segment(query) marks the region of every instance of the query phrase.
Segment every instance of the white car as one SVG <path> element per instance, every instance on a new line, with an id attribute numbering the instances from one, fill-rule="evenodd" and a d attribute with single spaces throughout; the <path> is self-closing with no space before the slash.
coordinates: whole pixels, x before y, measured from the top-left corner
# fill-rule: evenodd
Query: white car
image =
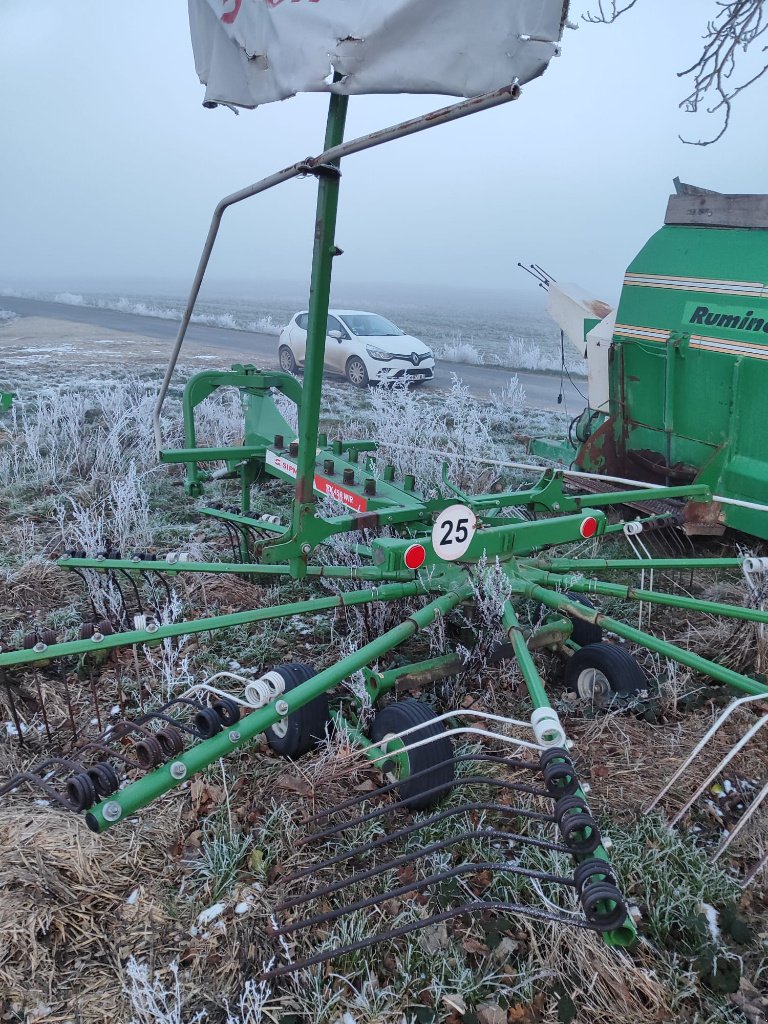
<path id="1" fill-rule="evenodd" d="M 353 384 L 361 388 L 373 383 L 404 379 L 410 382 L 421 382 L 432 379 L 435 365 L 433 353 L 423 342 L 406 334 L 393 323 L 376 313 L 348 310 L 331 310 L 328 315 L 325 357 L 325 368 L 342 374 Z M 308 313 L 303 311 L 294 315 L 280 335 L 278 353 L 281 370 L 292 372 L 304 364 L 306 350 Z"/>

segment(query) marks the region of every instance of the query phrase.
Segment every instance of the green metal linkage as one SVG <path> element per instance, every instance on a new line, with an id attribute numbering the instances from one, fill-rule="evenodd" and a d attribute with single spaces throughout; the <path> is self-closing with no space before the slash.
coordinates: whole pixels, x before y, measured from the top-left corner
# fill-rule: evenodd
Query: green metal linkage
<path id="1" fill-rule="evenodd" d="M 524 575 L 536 582 L 565 591 L 567 590 L 667 606 L 753 622 L 768 623 L 768 612 L 736 605 L 693 598 L 656 591 L 597 581 L 586 581 L 580 576 L 570 576 L 548 573 L 533 569 L 527 570 L 523 568 Z"/>
<path id="2" fill-rule="evenodd" d="M 618 636 L 636 643 L 655 653 L 733 687 L 739 691 L 754 695 L 768 695 L 768 686 L 693 653 L 684 650 L 672 643 L 661 640 L 643 631 L 627 625 L 613 618 L 579 604 L 558 593 L 521 578 L 512 578 L 511 583 L 515 592 L 571 616 L 595 623 Z"/>
<path id="3" fill-rule="evenodd" d="M 514 652 L 534 708 L 551 708 L 551 704 L 547 695 L 546 690 L 527 645 L 525 636 L 519 619 L 510 601 L 506 600 L 502 609 L 502 622 L 513 646 Z"/>
<path id="4" fill-rule="evenodd" d="M 190 562 L 159 560 L 153 561 L 109 559 L 105 558 L 78 558 L 66 557 L 56 563 L 63 567 L 104 571 L 119 569 L 126 571 L 148 571 L 161 572 L 173 575 L 181 572 L 226 574 L 246 576 L 291 576 L 290 566 L 258 563 L 207 562 Z M 374 566 L 359 566 L 309 565 L 306 574 L 313 578 L 329 578 L 395 582 L 414 580 L 416 572 L 405 569 L 389 572 Z"/>
<path id="5" fill-rule="evenodd" d="M 286 707 L 284 716 L 278 713 L 275 702 L 250 714 L 238 722 L 236 727 L 223 732 L 188 749 L 173 762 L 159 768 L 114 794 L 111 798 L 95 806 L 86 816 L 87 825 L 95 832 L 102 832 L 177 786 L 185 779 L 248 743 L 278 721 L 338 685 L 341 681 L 405 642 L 440 616 L 449 612 L 472 593 L 472 585 L 466 582 L 409 615 L 407 620 L 320 673 L 286 693 L 280 699 Z M 399 596 L 408 596 L 419 592 L 418 585 L 396 587 L 407 592 Z"/>
<path id="6" fill-rule="evenodd" d="M 24 665 L 54 658 L 72 656 L 148 643 L 166 638 L 230 628 L 240 625 L 318 612 L 335 608 L 379 601 L 393 601 L 428 593 L 430 588 L 418 581 L 386 584 L 374 590 L 351 591 L 337 596 L 313 599 L 243 612 L 157 626 L 155 630 L 136 630 L 108 635 L 95 634 L 91 639 L 48 645 L 39 644 L 36 649 L 0 653 L 0 667 Z"/>
<path id="7" fill-rule="evenodd" d="M 416 687 L 425 686 L 462 671 L 464 664 L 460 656 L 456 654 L 447 654 L 415 663 L 409 663 L 382 672 L 366 671 L 366 689 L 373 702 L 389 691 L 398 686 Z"/>
<path id="8" fill-rule="evenodd" d="M 527 563 L 533 567 L 558 572 L 589 570 L 594 571 L 628 571 L 647 569 L 676 570 L 709 569 L 743 569 L 744 558 L 693 558 L 683 559 L 657 558 L 643 559 L 555 558 L 550 559 L 541 557 Z"/>
<path id="9" fill-rule="evenodd" d="M 520 621 L 510 601 L 505 601 L 502 612 L 502 621 L 513 645 L 517 660 L 532 702 L 535 708 L 551 708 L 551 704 L 530 652 L 528 648 Z M 631 946 L 637 940 L 637 931 L 633 921 L 628 915 L 621 926 L 604 934 L 604 941 L 609 945 L 624 948 Z M 601 844 L 591 855 L 610 863 L 609 854 Z M 587 798 L 580 786 L 575 793 L 587 803 Z M 586 859 L 577 857 L 577 860 Z"/>

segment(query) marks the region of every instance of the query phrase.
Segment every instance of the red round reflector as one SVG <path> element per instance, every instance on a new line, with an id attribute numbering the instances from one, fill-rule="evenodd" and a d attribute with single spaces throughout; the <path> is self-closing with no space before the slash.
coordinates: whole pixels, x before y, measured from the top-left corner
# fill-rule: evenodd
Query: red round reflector
<path id="1" fill-rule="evenodd" d="M 598 527 L 598 523 L 595 517 L 589 516 L 582 521 L 580 528 L 580 532 L 583 538 L 591 538 L 597 533 Z"/>
<path id="2" fill-rule="evenodd" d="M 413 544 L 406 549 L 404 556 L 404 560 L 405 564 L 408 569 L 415 570 L 419 568 L 423 565 L 426 558 L 426 549 L 420 544 Z"/>

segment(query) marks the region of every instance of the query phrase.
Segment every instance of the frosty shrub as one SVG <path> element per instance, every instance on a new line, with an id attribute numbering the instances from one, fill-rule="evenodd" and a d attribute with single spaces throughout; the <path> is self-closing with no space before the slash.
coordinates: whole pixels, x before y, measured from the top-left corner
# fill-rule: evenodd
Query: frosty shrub
<path id="1" fill-rule="evenodd" d="M 445 490 L 441 481 L 442 459 L 438 453 L 445 453 L 451 482 L 465 491 L 478 493 L 487 490 L 496 475 L 494 470 L 480 463 L 481 458 L 503 458 L 504 453 L 494 454 L 495 443 L 492 435 L 493 417 L 488 409 L 477 402 L 456 375 L 452 375 L 451 389 L 441 401 L 439 411 L 427 408 L 407 384 L 394 383 L 376 388 L 371 395 L 372 412 L 369 423 L 348 424 L 345 428 L 347 436 L 370 436 L 378 442 L 377 467 L 380 474 L 387 463 L 393 464 L 398 477 L 411 472 L 416 478 L 416 489 L 428 497 L 439 495 Z"/>
<path id="2" fill-rule="evenodd" d="M 481 365 L 485 362 L 483 353 L 472 344 L 464 341 L 459 337 L 451 343 L 441 347 L 436 354 L 438 358 L 446 362 L 461 363 L 473 365 Z"/>
<path id="3" fill-rule="evenodd" d="M 110 480 L 124 475 L 127 466 L 132 462 L 140 473 L 157 465 L 152 427 L 152 413 L 156 396 L 154 387 L 138 379 L 130 379 L 82 387 L 76 390 L 65 388 L 43 390 L 32 399 L 20 399 L 13 406 L 5 423 L 7 437 L 0 451 L 0 484 L 60 485 L 73 478 Z M 166 443 L 173 447 L 181 443 L 183 435 L 177 405 L 171 405 L 163 424 Z"/>
<path id="4" fill-rule="evenodd" d="M 491 408 L 489 414 L 490 421 L 493 426 L 507 427 L 516 420 L 520 418 L 525 408 L 525 391 L 518 378 L 516 374 L 509 378 L 499 390 L 492 390 L 488 393 Z"/>
<path id="5" fill-rule="evenodd" d="M 503 360 L 510 367 L 535 371 L 560 371 L 562 363 L 562 353 L 558 348 L 546 351 L 536 342 L 531 339 L 517 336 L 511 336 L 508 341 L 506 353 Z M 587 371 L 586 361 L 578 356 L 569 342 L 565 346 L 565 360 L 568 371 L 581 375 L 586 375 Z"/>
<path id="6" fill-rule="evenodd" d="M 61 536 L 65 548 L 85 551 L 87 557 L 94 557 L 107 547 L 126 553 L 133 548 L 143 548 L 151 543 L 150 510 L 150 500 L 144 479 L 139 475 L 135 462 L 131 462 L 123 476 L 114 477 L 109 484 L 106 498 L 89 505 L 85 505 L 71 498 L 55 506 L 55 513 Z"/>
<path id="7" fill-rule="evenodd" d="M 128 981 L 124 990 L 129 999 L 133 1013 L 131 1024 L 197 1024 L 208 1016 L 206 1011 L 202 1010 L 192 1014 L 184 1012 L 183 999 L 178 965 L 175 961 L 168 966 L 172 977 L 169 989 L 158 979 L 150 975 L 148 964 L 137 961 L 132 955 L 124 966 Z"/>
<path id="8" fill-rule="evenodd" d="M 195 408 L 196 443 L 202 447 L 221 447 L 241 444 L 243 436 L 243 418 L 239 391 L 234 388 L 222 388 Z"/>

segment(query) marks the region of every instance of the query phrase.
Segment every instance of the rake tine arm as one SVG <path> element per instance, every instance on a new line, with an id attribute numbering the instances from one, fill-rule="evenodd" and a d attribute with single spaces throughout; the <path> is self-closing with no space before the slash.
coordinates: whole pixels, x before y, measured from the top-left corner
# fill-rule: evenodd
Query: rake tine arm
<path id="1" fill-rule="evenodd" d="M 615 619 L 570 600 L 562 594 L 519 577 L 511 577 L 510 581 L 514 591 L 518 594 L 544 604 L 548 607 L 599 625 L 610 632 L 641 645 L 653 652 L 749 694 L 768 696 L 767 686 L 694 653 L 684 650 L 677 646 L 636 628 L 627 625 Z"/>
<path id="2" fill-rule="evenodd" d="M 493 811 L 508 815 L 514 815 L 514 809 L 508 805 L 484 802 L 473 802 L 459 805 L 419 820 L 391 833 L 387 833 L 365 844 L 334 856 L 290 875 L 283 881 L 292 881 L 328 867 L 335 865 L 393 842 L 452 817 L 471 812 Z M 572 850 L 567 846 L 520 834 L 506 833 L 508 835 L 515 835 L 516 841 L 523 844 L 572 856 Z M 324 833 L 317 833 L 305 839 L 304 844 L 323 837 Z"/>
<path id="3" fill-rule="evenodd" d="M 519 568 L 549 570 L 555 572 L 582 571 L 624 571 L 645 568 L 677 570 L 700 569 L 732 569 L 743 570 L 744 558 L 658 558 L 644 559 L 641 566 L 636 558 L 627 559 L 573 558 L 536 558 L 522 560 Z"/>
<path id="4" fill-rule="evenodd" d="M 730 604 L 704 600 L 671 594 L 661 591 L 630 587 L 625 585 L 565 576 L 533 570 L 526 570 L 525 576 L 544 585 L 572 591 L 669 606 L 690 611 L 696 611 L 717 616 L 761 623 L 768 623 L 768 611 Z M 648 568 L 650 561 L 636 562 L 637 567 Z M 577 617 L 585 618 L 583 614 Z"/>
<path id="5" fill-rule="evenodd" d="M 517 838 L 515 833 L 490 828 L 463 832 L 441 841 L 436 842 L 359 873 L 340 879 L 333 883 L 300 896 L 295 896 L 278 905 L 276 911 L 284 910 L 328 895 L 334 892 L 413 862 L 431 854 L 448 848 L 468 839 L 494 839 L 508 838 L 513 840 Z M 514 872 L 564 885 L 575 886 L 573 879 L 528 870 L 520 868 Z M 507 870 L 507 865 L 502 863 L 502 867 Z"/>
<path id="6" fill-rule="evenodd" d="M 447 765 L 468 762 L 487 762 L 530 771 L 535 771 L 539 768 L 536 763 L 505 757 L 501 755 L 481 754 L 466 754 L 452 757 L 429 768 L 412 774 L 408 776 L 409 780 L 419 779 Z M 374 792 L 359 794 L 327 810 L 323 810 L 303 819 L 303 824 L 310 824 L 328 817 L 339 812 L 366 802 L 372 798 L 382 796 L 400 787 L 402 781 L 398 780 L 377 788 Z"/>
<path id="7" fill-rule="evenodd" d="M 85 817 L 91 831 L 101 832 L 168 792 L 187 778 L 249 742 L 286 716 L 339 684 L 342 680 L 403 643 L 438 617 L 448 613 L 472 593 L 471 583 L 459 581 L 456 587 L 415 612 L 404 622 L 283 695 L 280 699 L 253 712 L 238 722 L 236 728 L 228 729 L 188 749 L 171 762 L 161 766 L 117 793 L 108 801 L 95 805 Z M 352 592 L 334 598 L 300 603 L 293 610 L 306 611 L 319 607 L 336 607 L 354 598 L 370 601 L 382 598 L 384 590 L 390 599 L 423 593 L 421 584 L 393 584 L 378 591 Z M 247 613 L 252 618 L 273 618 L 285 614 L 286 605 L 279 609 L 264 609 L 260 616 L 257 612 Z M 176 634 L 188 631 L 187 624 L 175 624 Z M 209 628 L 213 620 L 209 619 L 195 625 L 202 629 Z M 276 709 L 279 702 L 282 714 Z"/>
<path id="8" fill-rule="evenodd" d="M 397 939 L 428 926 L 440 923 L 467 914 L 475 914 L 486 911 L 512 913 L 542 921 L 552 922 L 588 930 L 598 930 L 596 926 L 585 919 L 564 914 L 556 914 L 536 908 L 505 902 L 475 901 L 410 923 L 394 929 L 378 933 L 356 942 L 322 951 L 313 956 L 261 974 L 261 979 L 268 980 L 289 974 L 348 953 L 357 951 L 378 943 Z M 617 944 L 627 945 L 627 942 Z"/>
<path id="9" fill-rule="evenodd" d="M 26 650 L 0 653 L 0 667 L 30 663 L 55 658 L 89 653 L 95 650 L 112 649 L 147 643 L 154 640 L 229 628 L 234 626 L 305 614 L 373 601 L 392 601 L 427 594 L 427 585 L 413 580 L 409 582 L 386 584 L 373 590 L 353 591 L 326 598 L 319 598 L 244 612 L 162 625 L 152 631 L 136 630 L 104 636 L 98 641 L 88 640 L 48 645 L 44 651 Z"/>
<path id="10" fill-rule="evenodd" d="M 548 881 L 570 886 L 574 885 L 573 880 L 532 869 L 522 868 L 505 861 L 481 861 L 460 864 L 448 870 L 436 873 L 350 904 L 318 914 L 312 917 L 292 922 L 270 930 L 275 935 L 287 935 L 299 930 L 336 920 L 345 914 L 368 908 L 391 899 L 395 899 L 413 892 L 422 890 L 431 885 L 466 875 L 484 871 L 501 871 L 540 881 Z"/>

